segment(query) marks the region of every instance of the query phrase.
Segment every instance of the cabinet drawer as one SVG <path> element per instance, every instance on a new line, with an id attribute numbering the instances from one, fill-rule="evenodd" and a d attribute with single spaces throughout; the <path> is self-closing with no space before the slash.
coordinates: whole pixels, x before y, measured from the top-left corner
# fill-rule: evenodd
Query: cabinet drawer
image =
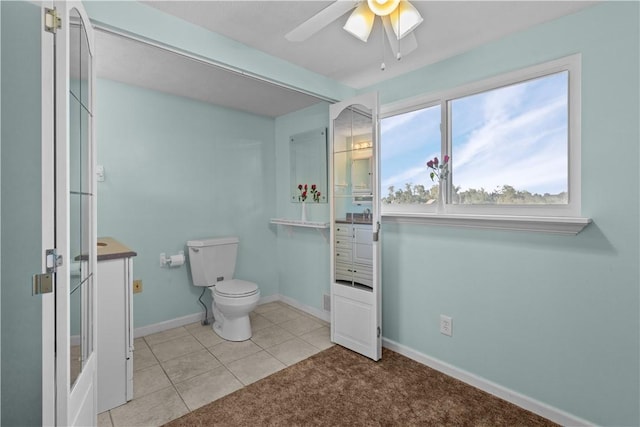
<path id="1" fill-rule="evenodd" d="M 353 240 L 351 237 L 347 236 L 336 236 L 335 243 L 336 250 L 337 250 L 341 249 L 339 248 L 352 249 L 353 244 Z"/>
<path id="2" fill-rule="evenodd" d="M 337 263 L 340 262 L 350 263 L 352 260 L 352 252 L 350 249 L 340 248 L 336 248 L 335 254 Z"/>
<path id="3" fill-rule="evenodd" d="M 353 228 L 351 225 L 343 224 L 340 224 L 336 225 L 335 230 L 336 237 L 341 236 L 339 237 L 345 236 L 349 238 L 353 238 Z"/>
<path id="4" fill-rule="evenodd" d="M 351 264 L 347 263 L 336 262 L 335 266 L 336 272 L 336 277 L 337 279 L 346 280 L 351 280 L 353 274 L 351 270 Z"/>

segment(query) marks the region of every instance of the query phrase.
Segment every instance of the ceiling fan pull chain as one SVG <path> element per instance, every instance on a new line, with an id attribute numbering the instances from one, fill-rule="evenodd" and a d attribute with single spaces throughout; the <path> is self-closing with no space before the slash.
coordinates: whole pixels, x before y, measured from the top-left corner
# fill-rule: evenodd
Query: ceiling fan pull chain
<path id="1" fill-rule="evenodd" d="M 398 62 L 402 59 L 401 50 L 401 39 L 397 35 L 398 41 L 398 50 L 396 54 L 396 58 Z M 400 27 L 400 5 L 398 5 L 397 16 L 398 16 L 397 21 L 398 34 L 401 34 Z"/>
<path id="2" fill-rule="evenodd" d="M 382 56 L 381 71 L 384 71 L 386 68 L 384 50 L 385 52 L 384 45 L 384 30 L 382 33 L 381 41 L 382 41 L 381 45 L 382 51 Z"/>

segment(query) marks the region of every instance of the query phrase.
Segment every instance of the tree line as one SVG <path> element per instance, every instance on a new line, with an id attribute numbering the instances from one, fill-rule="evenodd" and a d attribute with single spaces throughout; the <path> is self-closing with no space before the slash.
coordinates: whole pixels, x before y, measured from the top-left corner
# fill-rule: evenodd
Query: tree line
<path id="1" fill-rule="evenodd" d="M 483 188 L 461 191 L 461 186 L 453 187 L 452 202 L 455 204 L 563 204 L 567 203 L 567 192 L 563 192 L 556 194 L 551 194 L 547 193 L 543 194 L 534 193 L 524 190 L 518 190 L 508 184 L 491 191 L 488 191 Z M 439 189 L 439 185 L 433 185 L 427 189 L 423 184 L 413 185 L 407 183 L 404 188 L 397 189 L 393 186 L 388 187 L 388 195 L 382 198 L 382 203 L 387 204 L 430 204 L 437 201 Z"/>

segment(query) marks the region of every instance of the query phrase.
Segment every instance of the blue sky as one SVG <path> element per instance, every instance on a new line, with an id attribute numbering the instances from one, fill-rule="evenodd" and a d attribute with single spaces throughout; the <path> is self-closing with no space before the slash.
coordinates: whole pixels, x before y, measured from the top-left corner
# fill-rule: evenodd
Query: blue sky
<path id="1" fill-rule="evenodd" d="M 567 149 L 567 96 L 568 74 L 564 72 L 454 100 L 451 104 L 452 130 L 452 172 L 453 184 L 465 190 L 471 188 L 491 190 L 507 185 L 534 193 L 558 193 L 567 189 L 568 154 Z M 383 119 L 381 130 L 381 195 L 385 197 L 391 184 L 400 189 L 405 183 L 433 185 L 425 164 L 427 160 L 440 155 L 440 105 Z"/>

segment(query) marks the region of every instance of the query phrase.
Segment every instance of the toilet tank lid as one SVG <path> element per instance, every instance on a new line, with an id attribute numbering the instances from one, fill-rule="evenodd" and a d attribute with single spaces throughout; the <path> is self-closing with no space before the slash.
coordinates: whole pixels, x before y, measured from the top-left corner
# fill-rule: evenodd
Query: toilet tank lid
<path id="1" fill-rule="evenodd" d="M 239 243 L 239 239 L 236 237 L 221 237 L 219 238 L 211 238 L 196 240 L 191 240 L 187 242 L 187 247 L 201 247 L 221 245 L 230 244 L 235 244 Z"/>

